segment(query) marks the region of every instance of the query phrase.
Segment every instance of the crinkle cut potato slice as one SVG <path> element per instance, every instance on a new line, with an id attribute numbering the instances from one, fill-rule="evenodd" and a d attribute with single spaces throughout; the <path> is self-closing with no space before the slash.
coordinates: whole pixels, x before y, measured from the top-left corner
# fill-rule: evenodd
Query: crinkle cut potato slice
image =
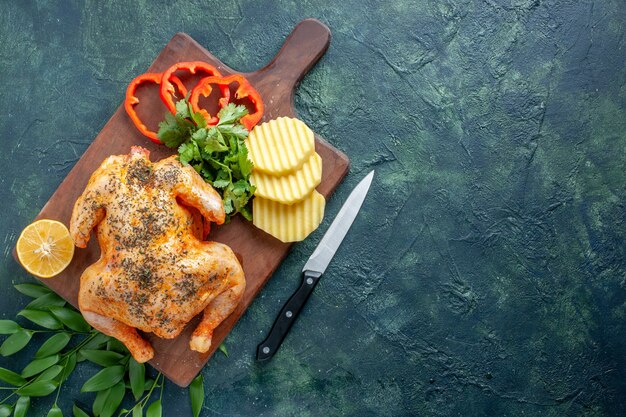
<path id="1" fill-rule="evenodd" d="M 264 198 L 288 205 L 296 203 L 304 199 L 320 184 L 322 176 L 322 159 L 319 154 L 314 153 L 304 165 L 297 171 L 288 175 L 276 176 L 263 173 L 255 170 L 251 176 L 251 183 L 256 186 L 255 196 Z"/>
<path id="2" fill-rule="evenodd" d="M 246 141 L 250 158 L 254 164 L 254 169 L 263 173 L 277 176 L 292 173 L 298 170 L 308 161 L 315 151 L 315 143 L 313 131 L 303 122 L 294 118 L 280 117 L 264 123 L 253 128 Z"/>
<path id="3" fill-rule="evenodd" d="M 303 240 L 320 225 L 324 215 L 325 199 L 321 194 L 314 190 L 309 196 L 302 201 L 291 205 L 287 205 L 263 198 L 257 196 L 253 201 L 253 224 L 257 227 L 275 237 L 283 242 L 294 242 Z"/>

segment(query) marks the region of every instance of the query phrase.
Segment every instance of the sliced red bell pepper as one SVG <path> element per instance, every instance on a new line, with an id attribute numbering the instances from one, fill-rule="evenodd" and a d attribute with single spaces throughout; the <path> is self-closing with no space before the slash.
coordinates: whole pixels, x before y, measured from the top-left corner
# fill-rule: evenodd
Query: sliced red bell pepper
<path id="1" fill-rule="evenodd" d="M 177 76 L 173 75 L 171 77 L 170 75 L 170 80 L 174 83 L 183 97 L 186 96 L 188 91 L 182 82 Z"/>
<path id="2" fill-rule="evenodd" d="M 151 82 L 159 85 L 161 82 L 161 73 L 147 73 L 140 75 L 131 81 L 126 92 L 126 98 L 124 104 L 125 110 L 134 124 L 141 133 L 149 138 L 154 142 L 158 144 L 161 143 L 157 136 L 157 132 L 150 131 L 148 127 L 141 121 L 134 108 L 135 105 L 139 103 L 139 99 L 135 95 L 136 90 L 140 84 L 147 82 Z"/>
<path id="3" fill-rule="evenodd" d="M 221 74 L 215 67 L 205 62 L 199 61 L 192 61 L 188 62 L 180 62 L 173 65 L 165 71 L 163 72 L 161 80 L 160 96 L 170 112 L 174 114 L 176 113 L 176 109 L 173 95 L 175 91 L 172 81 L 176 82 L 172 77 L 176 71 L 185 70 L 192 74 L 196 74 L 196 72 L 200 71 L 212 76 L 220 76 Z M 222 89 L 223 96 L 225 93 L 224 89 Z"/>
<path id="4" fill-rule="evenodd" d="M 211 76 L 203 78 L 192 90 L 189 101 L 194 112 L 201 112 L 207 120 L 207 124 L 216 124 L 216 117 L 211 117 L 206 110 L 199 107 L 198 102 L 200 96 L 208 97 L 212 90 L 211 83 L 228 89 L 229 85 L 235 83 L 239 84 L 235 92 L 235 98 L 238 99 L 248 98 L 255 108 L 255 111 L 245 116 L 240 119 L 241 124 L 249 130 L 257 124 L 263 116 L 264 108 L 263 102 L 260 95 L 242 75 L 236 74 L 224 77 L 218 76 Z M 221 108 L 225 107 L 229 103 L 227 98 L 223 93 L 223 97 L 218 101 Z"/>

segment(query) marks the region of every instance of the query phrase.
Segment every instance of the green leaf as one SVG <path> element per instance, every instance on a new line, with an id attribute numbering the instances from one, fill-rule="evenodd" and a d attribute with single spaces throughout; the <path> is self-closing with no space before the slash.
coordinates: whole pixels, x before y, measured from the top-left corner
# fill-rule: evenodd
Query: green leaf
<path id="1" fill-rule="evenodd" d="M 47 287 L 40 284 L 25 283 L 23 284 L 17 284 L 13 286 L 21 293 L 32 298 L 37 298 L 46 294 L 51 293 L 51 290 Z"/>
<path id="2" fill-rule="evenodd" d="M 61 372 L 64 368 L 63 366 L 59 365 L 54 365 L 47 369 L 39 375 L 37 377 L 35 380 L 38 381 L 42 380 L 45 381 L 50 381 L 55 379 Z"/>
<path id="3" fill-rule="evenodd" d="M 67 357 L 66 358 L 63 364 L 64 369 L 61 375 L 61 377 L 60 381 L 62 382 L 66 380 L 71 374 L 74 370 L 76 366 L 77 362 L 77 353 L 73 353 Z"/>
<path id="4" fill-rule="evenodd" d="M 47 415 L 47 417 L 63 417 L 63 414 L 61 409 L 55 404 L 49 411 Z"/>
<path id="5" fill-rule="evenodd" d="M 190 115 L 192 119 L 199 128 L 204 128 L 207 126 L 207 122 L 203 115 L 198 112 L 194 112 Z"/>
<path id="6" fill-rule="evenodd" d="M 136 400 L 139 400 L 144 391 L 145 379 L 145 368 L 144 364 L 140 364 L 133 358 L 131 358 L 129 364 L 129 378 L 131 386 L 132 392 Z"/>
<path id="7" fill-rule="evenodd" d="M 162 415 L 162 406 L 161 401 L 162 400 L 158 399 L 149 406 L 146 412 L 146 417 L 161 417 Z"/>
<path id="8" fill-rule="evenodd" d="M 100 416 L 101 413 L 111 392 L 111 388 L 104 390 L 98 392 L 94 401 L 92 405 L 92 411 L 95 417 L 96 416 Z"/>
<path id="9" fill-rule="evenodd" d="M 89 414 L 84 411 L 75 404 L 74 403 L 72 408 L 73 416 L 76 417 L 90 417 Z"/>
<path id="10" fill-rule="evenodd" d="M 216 135 L 209 137 L 204 146 L 204 151 L 209 154 L 223 152 L 228 150 L 228 148 L 221 139 L 221 136 L 216 134 Z M 213 130 L 216 132 L 218 130 Z"/>
<path id="11" fill-rule="evenodd" d="M 45 311 L 33 310 L 24 309 L 17 314 L 18 316 L 22 316 L 34 323 L 42 327 L 54 330 L 59 329 L 63 327 L 61 323 L 50 313 Z"/>
<path id="12" fill-rule="evenodd" d="M 152 386 L 155 382 L 156 381 L 150 378 L 148 378 L 145 380 L 144 387 L 144 391 L 150 390 Z"/>
<path id="13" fill-rule="evenodd" d="M 59 352 L 64 348 L 65 348 L 71 339 L 71 337 L 68 333 L 62 332 L 54 335 L 44 342 L 40 348 L 35 354 L 35 358 L 41 358 L 46 357 Z"/>
<path id="14" fill-rule="evenodd" d="M 202 144 L 206 141 L 207 137 L 207 129 L 205 128 L 201 128 L 197 130 L 191 135 L 192 139 L 198 143 L 198 145 L 202 146 Z"/>
<path id="15" fill-rule="evenodd" d="M 67 327 L 75 331 L 80 332 L 87 332 L 91 330 L 91 326 L 87 323 L 81 314 L 71 309 L 62 307 L 54 307 L 49 309 L 54 315 L 58 319 Z"/>
<path id="16" fill-rule="evenodd" d="M 128 354 L 129 352 L 125 345 L 118 340 L 114 338 L 111 338 L 107 343 L 107 350 L 113 351 L 124 354 Z"/>
<path id="17" fill-rule="evenodd" d="M 20 386 L 26 383 L 26 380 L 20 375 L 8 369 L 4 368 L 0 368 L 0 380 L 10 384 L 14 386 Z"/>
<path id="18" fill-rule="evenodd" d="M 194 417 L 198 417 L 201 411 L 204 400 L 204 394 L 203 377 L 201 373 L 194 379 L 190 385 L 189 390 L 190 394 L 191 406 Z"/>
<path id="19" fill-rule="evenodd" d="M 14 417 L 24 417 L 26 416 L 31 403 L 30 398 L 31 397 L 25 396 L 20 396 L 15 405 L 14 413 Z"/>
<path id="20" fill-rule="evenodd" d="M 101 391 L 111 387 L 119 382 L 124 376 L 125 370 L 123 366 L 116 365 L 110 367 L 104 368 L 84 383 L 81 389 L 81 392 L 92 392 Z"/>
<path id="21" fill-rule="evenodd" d="M 33 333 L 30 331 L 22 329 L 8 337 L 0 346 L 0 354 L 3 356 L 9 356 L 19 351 L 25 347 L 31 339 Z"/>
<path id="22" fill-rule="evenodd" d="M 36 375 L 54 365 L 59 362 L 60 356 L 55 354 L 54 356 L 46 357 L 41 359 L 37 359 L 31 362 L 23 369 L 22 374 L 23 377 L 26 378 Z"/>
<path id="23" fill-rule="evenodd" d="M 227 187 L 230 183 L 228 180 L 215 180 L 212 185 L 213 185 L 214 188 L 223 188 Z"/>
<path id="24" fill-rule="evenodd" d="M 100 417 L 111 417 L 119 407 L 125 395 L 126 391 L 125 387 L 124 382 L 119 382 L 112 387 L 105 403 L 100 414 Z"/>
<path id="25" fill-rule="evenodd" d="M 58 384 L 53 381 L 36 381 L 32 383 L 17 390 L 16 393 L 23 396 L 37 397 L 46 396 L 53 392 L 57 388 Z"/>
<path id="26" fill-rule="evenodd" d="M 50 292 L 39 297 L 29 303 L 25 308 L 31 310 L 45 310 L 51 307 L 61 307 L 65 305 L 66 301 L 54 293 Z"/>
<path id="27" fill-rule="evenodd" d="M 8 417 L 12 413 L 13 409 L 10 405 L 6 404 L 2 404 L 1 406 L 0 404 L 0 417 Z"/>
<path id="28" fill-rule="evenodd" d="M 229 103 L 226 107 L 222 108 L 218 113 L 219 122 L 218 125 L 225 125 L 232 124 L 237 121 L 244 116 L 248 114 L 247 108 L 243 105 L 236 105 L 233 103 Z"/>
<path id="29" fill-rule="evenodd" d="M 196 160 L 201 160 L 200 150 L 196 142 L 190 141 L 191 142 L 186 142 L 181 145 L 178 150 L 180 162 L 184 165 L 188 165 L 191 161 Z"/>
<path id="30" fill-rule="evenodd" d="M 111 337 L 104 334 L 98 332 L 91 340 L 84 345 L 83 349 L 99 349 L 103 347 L 111 338 Z M 79 359 L 79 361 L 85 360 L 83 359 Z"/>
<path id="31" fill-rule="evenodd" d="M 142 417 L 143 415 L 143 408 L 140 403 L 138 403 L 133 407 L 132 412 L 132 416 L 135 417 Z"/>
<path id="32" fill-rule="evenodd" d="M 125 356 L 117 352 L 101 350 L 82 349 L 79 351 L 79 355 L 93 363 L 106 367 L 115 365 L 119 363 Z"/>
<path id="33" fill-rule="evenodd" d="M 184 118 L 188 118 L 190 117 L 190 113 L 189 106 L 186 100 L 182 99 L 184 100 L 180 100 L 175 103 L 176 112 L 176 116 L 177 116 Z"/>
<path id="34" fill-rule="evenodd" d="M 0 334 L 6 335 L 7 334 L 11 334 L 15 333 L 21 329 L 22 329 L 22 327 L 14 321 L 10 320 L 0 320 Z"/>
<path id="35" fill-rule="evenodd" d="M 229 356 L 227 349 L 224 343 L 223 343 L 219 345 L 218 349 L 227 357 Z"/>

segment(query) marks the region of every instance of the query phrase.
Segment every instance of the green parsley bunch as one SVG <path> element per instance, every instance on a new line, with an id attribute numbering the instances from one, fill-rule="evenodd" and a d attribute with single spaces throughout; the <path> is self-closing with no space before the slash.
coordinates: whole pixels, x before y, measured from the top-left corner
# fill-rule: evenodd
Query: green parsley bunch
<path id="1" fill-rule="evenodd" d="M 171 148 L 177 148 L 180 162 L 184 165 L 191 165 L 222 197 L 226 214 L 226 221 L 239 212 L 248 220 L 252 220 L 251 200 L 256 189 L 250 182 L 253 165 L 248 158 L 248 150 L 244 142 L 250 132 L 238 121 L 249 112 L 245 106 L 230 103 L 218 112 L 219 123 L 214 126 L 208 126 L 202 114 L 194 112 L 186 98 L 176 103 L 176 115 L 166 114 L 165 119 L 159 126 L 158 136 L 162 143 Z"/>

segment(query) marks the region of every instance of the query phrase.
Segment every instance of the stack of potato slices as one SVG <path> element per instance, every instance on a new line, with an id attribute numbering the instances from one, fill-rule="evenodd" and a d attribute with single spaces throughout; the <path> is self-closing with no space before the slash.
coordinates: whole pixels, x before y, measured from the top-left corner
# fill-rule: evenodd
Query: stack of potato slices
<path id="1" fill-rule="evenodd" d="M 323 219 L 325 203 L 325 198 L 314 189 L 321 183 L 322 169 L 322 159 L 315 151 L 314 133 L 301 120 L 285 117 L 281 117 L 257 126 L 251 131 L 246 143 L 249 150 L 249 156 L 254 164 L 254 169 L 250 179 L 256 190 L 253 205 L 253 224 L 257 227 L 284 242 L 301 241 L 317 228 Z"/>

